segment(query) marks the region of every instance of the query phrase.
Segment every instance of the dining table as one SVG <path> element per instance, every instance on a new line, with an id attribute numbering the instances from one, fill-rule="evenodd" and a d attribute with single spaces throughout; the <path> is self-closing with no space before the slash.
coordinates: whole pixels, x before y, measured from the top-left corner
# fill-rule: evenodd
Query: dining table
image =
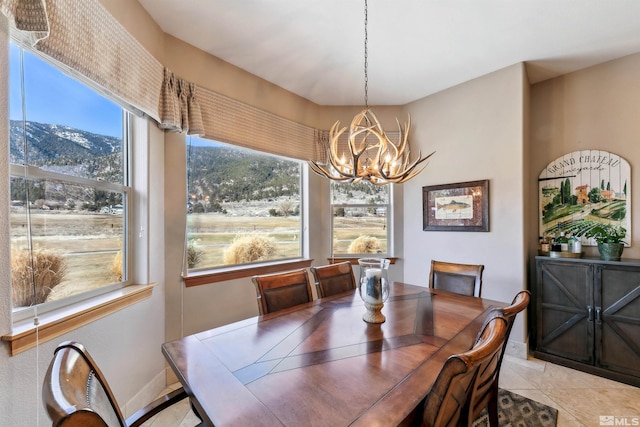
<path id="1" fill-rule="evenodd" d="M 448 356 L 471 349 L 487 313 L 493 308 L 504 307 L 505 303 L 399 282 L 390 285 L 390 294 L 382 309 L 387 321 L 378 325 L 361 320 L 366 310 L 357 290 L 317 300 L 284 310 L 235 322 L 164 343 L 162 351 L 168 363 L 190 397 L 192 405 L 206 425 L 222 427 L 227 426 L 397 426 L 410 416 L 429 392 Z"/>

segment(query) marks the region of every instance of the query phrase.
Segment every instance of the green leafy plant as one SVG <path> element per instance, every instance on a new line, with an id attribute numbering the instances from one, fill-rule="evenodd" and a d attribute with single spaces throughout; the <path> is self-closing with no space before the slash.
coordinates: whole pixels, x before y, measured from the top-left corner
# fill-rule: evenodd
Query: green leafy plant
<path id="1" fill-rule="evenodd" d="M 623 240 L 625 238 L 627 230 L 621 226 L 615 226 L 608 224 L 599 224 L 585 231 L 584 235 L 588 238 L 593 238 L 598 243 L 624 243 Z"/>

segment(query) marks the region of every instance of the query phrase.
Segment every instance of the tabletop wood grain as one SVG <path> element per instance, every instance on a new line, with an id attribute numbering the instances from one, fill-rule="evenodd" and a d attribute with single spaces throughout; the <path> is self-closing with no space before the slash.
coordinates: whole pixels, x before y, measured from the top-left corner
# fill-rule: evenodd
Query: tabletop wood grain
<path id="1" fill-rule="evenodd" d="M 387 321 L 382 324 L 369 324 L 363 321 L 364 305 L 357 293 L 352 292 L 319 300 L 294 308 L 233 323 L 163 344 L 162 350 L 168 362 L 191 397 L 194 404 L 208 425 L 223 426 L 390 426 L 399 424 L 426 395 L 447 357 L 471 347 L 486 313 L 490 308 L 505 306 L 500 302 L 464 296 L 402 283 L 393 283 L 391 294 L 383 309 Z"/>

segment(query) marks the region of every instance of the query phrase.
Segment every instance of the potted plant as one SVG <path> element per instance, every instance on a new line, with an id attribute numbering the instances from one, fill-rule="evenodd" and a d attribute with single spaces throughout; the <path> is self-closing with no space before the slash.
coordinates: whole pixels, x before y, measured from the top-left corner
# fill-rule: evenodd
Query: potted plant
<path id="1" fill-rule="evenodd" d="M 606 260 L 620 260 L 624 247 L 624 239 L 626 235 L 626 229 L 620 225 L 616 226 L 608 224 L 598 224 L 584 232 L 585 237 L 594 239 L 597 243 L 601 259 Z"/>

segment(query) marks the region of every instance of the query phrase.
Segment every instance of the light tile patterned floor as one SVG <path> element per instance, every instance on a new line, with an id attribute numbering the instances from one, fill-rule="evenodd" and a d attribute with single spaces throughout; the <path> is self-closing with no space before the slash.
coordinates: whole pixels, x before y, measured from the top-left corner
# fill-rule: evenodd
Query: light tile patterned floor
<path id="1" fill-rule="evenodd" d="M 500 386 L 513 392 L 558 409 L 558 427 L 597 427 L 602 426 L 600 416 L 614 417 L 612 425 L 640 425 L 640 388 L 617 382 L 536 359 L 526 360 L 505 356 L 501 372 Z"/>
<path id="2" fill-rule="evenodd" d="M 627 385 L 536 359 L 525 360 L 505 355 L 501 372 L 500 387 L 558 409 L 558 427 L 599 427 L 607 424 L 601 424 L 601 416 L 614 417 L 610 425 L 640 425 L 640 388 Z M 190 409 L 189 402 L 186 400 L 163 412 L 160 416 L 145 423 L 144 427 L 190 427 L 198 425 L 199 421 Z"/>

